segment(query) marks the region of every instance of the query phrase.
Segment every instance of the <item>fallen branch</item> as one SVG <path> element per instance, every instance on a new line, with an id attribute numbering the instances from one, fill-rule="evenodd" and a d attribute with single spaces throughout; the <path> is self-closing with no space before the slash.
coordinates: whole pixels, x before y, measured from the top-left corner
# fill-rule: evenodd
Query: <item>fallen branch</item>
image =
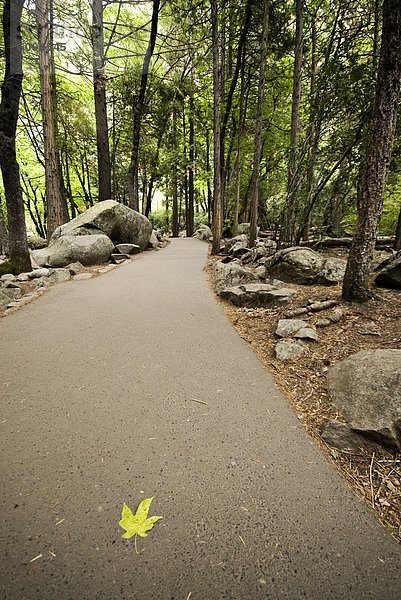
<path id="1" fill-rule="evenodd" d="M 326 309 L 339 305 L 339 302 L 335 300 L 328 300 L 326 301 L 313 303 L 307 307 L 300 308 L 291 310 L 283 314 L 283 317 L 287 318 L 291 318 L 302 315 L 307 314 L 310 312 L 319 312 Z"/>

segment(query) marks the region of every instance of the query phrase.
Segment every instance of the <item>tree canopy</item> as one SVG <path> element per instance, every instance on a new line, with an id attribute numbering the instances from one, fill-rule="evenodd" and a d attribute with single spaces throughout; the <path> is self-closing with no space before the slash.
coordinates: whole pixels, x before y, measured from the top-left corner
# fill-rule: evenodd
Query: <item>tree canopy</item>
<path id="1" fill-rule="evenodd" d="M 337 236 L 352 235 L 357 218 L 358 183 L 366 158 L 377 103 L 376 84 L 381 66 L 380 53 L 387 12 L 397 25 L 397 2 L 373 0 L 276 0 L 235 2 L 231 0 L 148 1 L 106 0 L 26 0 L 22 13 L 23 78 L 16 141 L 16 155 L 28 230 L 47 238 L 56 226 L 108 196 L 146 214 L 156 226 L 177 235 L 182 228 L 191 236 L 198 223 L 214 223 L 214 251 L 218 253 L 221 236 L 235 234 L 239 223 L 252 221 L 255 237 L 256 225 L 268 232 L 284 247 L 324 234 Z M 390 146 L 394 145 L 382 207 L 378 206 L 377 233 L 396 234 L 400 205 L 400 127 L 391 134 Z M 0 232 L 5 230 L 7 211 L 4 177 L 0 192 Z M 4 17 L 0 53 L 8 55 Z M 1 62 L 0 79 L 6 78 L 6 65 Z M 3 18 L 10 2 L 0 2 Z M 399 97 L 394 99 L 396 116 Z"/>

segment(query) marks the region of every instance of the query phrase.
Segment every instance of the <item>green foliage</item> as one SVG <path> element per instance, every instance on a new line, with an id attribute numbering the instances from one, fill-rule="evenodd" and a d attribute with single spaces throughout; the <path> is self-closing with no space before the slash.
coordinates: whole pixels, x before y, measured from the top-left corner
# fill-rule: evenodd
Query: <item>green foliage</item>
<path id="1" fill-rule="evenodd" d="M 206 0 L 195 1 L 167 0 L 162 6 L 155 52 L 151 64 L 142 125 L 139 158 L 141 196 L 144 201 L 155 192 L 169 201 L 169 210 L 158 209 L 149 214 L 154 227 L 166 231 L 171 228 L 173 182 L 177 187 L 181 228 L 185 223 L 185 194 L 188 189 L 188 170 L 191 165 L 195 174 L 195 226 L 207 222 L 207 199 L 213 186 L 213 112 L 212 59 L 210 49 L 210 3 Z M 355 218 L 356 183 L 367 132 L 365 128 L 373 101 L 376 64 L 373 55 L 375 40 L 374 0 L 305 0 L 301 117 L 299 156 L 300 185 L 298 192 L 299 205 L 304 209 L 315 191 L 347 148 L 353 146 L 342 171 L 344 181 L 340 220 L 346 229 L 352 229 Z M 68 202 L 72 215 L 95 203 L 98 197 L 96 131 L 93 94 L 90 7 L 87 0 L 55 0 L 55 50 L 59 136 L 58 141 Z M 287 190 L 294 60 L 294 2 L 271 2 L 269 46 L 263 119 L 263 153 L 259 180 L 260 226 L 277 231 Z M 128 204 L 126 180 L 131 157 L 133 100 L 139 88 L 142 61 L 148 43 L 151 3 L 106 2 L 104 13 L 109 138 L 112 160 L 113 198 Z M 224 149 L 224 212 L 227 230 L 231 229 L 238 190 L 240 220 L 248 220 L 248 197 L 253 159 L 254 125 L 257 101 L 258 59 L 262 12 L 260 3 L 253 2 L 250 24 L 229 114 Z M 34 16 L 29 2 L 24 14 L 24 96 L 21 105 L 18 139 L 18 153 L 29 228 L 45 236 L 46 209 L 38 57 Z M 228 95 L 235 72 L 238 46 L 244 21 L 246 2 L 227 1 L 220 4 L 219 16 L 225 55 L 222 113 L 224 119 Z M 381 223 L 381 233 L 394 233 L 401 196 L 400 125 Z M 322 189 L 310 210 L 310 226 L 327 226 L 334 186 L 339 174 L 338 168 Z M 189 118 L 194 124 L 194 164 L 190 165 Z M 298 220 L 302 221 L 304 211 L 299 209 Z"/>

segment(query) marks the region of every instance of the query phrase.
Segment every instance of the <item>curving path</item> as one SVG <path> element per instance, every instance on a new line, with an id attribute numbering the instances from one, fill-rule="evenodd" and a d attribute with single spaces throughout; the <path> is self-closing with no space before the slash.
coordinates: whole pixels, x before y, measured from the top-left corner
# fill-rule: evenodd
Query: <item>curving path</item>
<path id="1" fill-rule="evenodd" d="M 401 550 L 348 488 L 305 433 L 261 363 L 228 323 L 220 307 L 215 303 L 203 271 L 208 247 L 197 240 L 179 239 L 163 251 L 151 253 L 95 279 L 58 285 L 44 297 L 0 322 L 1 544 L 0 598 L 7 600 L 112 600 L 329 599 L 400 599 L 401 590 Z M 142 498 L 155 495 L 151 514 L 164 516 L 147 537 L 138 541 L 139 555 L 135 555 L 133 540 L 123 541 L 118 522 L 123 501 L 135 508 Z"/>

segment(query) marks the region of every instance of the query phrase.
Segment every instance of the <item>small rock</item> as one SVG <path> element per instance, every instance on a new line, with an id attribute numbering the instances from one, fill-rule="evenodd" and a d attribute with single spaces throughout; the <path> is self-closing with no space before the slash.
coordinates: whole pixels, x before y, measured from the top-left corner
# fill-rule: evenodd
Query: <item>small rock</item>
<path id="1" fill-rule="evenodd" d="M 130 255 L 126 254 L 113 254 L 111 255 L 111 259 L 115 264 L 119 264 L 123 262 L 128 259 L 130 259 Z"/>
<path id="2" fill-rule="evenodd" d="M 361 449 L 369 452 L 377 450 L 381 447 L 380 446 L 368 440 L 361 435 L 355 432 L 346 425 L 334 420 L 333 420 L 326 423 L 321 434 L 321 438 L 330 446 L 343 450 L 352 450 L 357 451 Z"/>
<path id="3" fill-rule="evenodd" d="M 42 288 L 43 287 L 48 287 L 51 285 L 52 281 L 47 277 L 39 277 L 41 278 L 37 278 L 32 281 L 32 286 L 33 284 L 34 289 Z"/>
<path id="4" fill-rule="evenodd" d="M 89 272 L 83 272 L 85 273 L 80 273 L 74 276 L 73 275 L 73 280 L 76 281 L 87 280 L 93 277 L 93 274 Z"/>
<path id="5" fill-rule="evenodd" d="M 84 268 L 84 266 L 79 261 L 72 263 L 71 263 L 64 268 L 68 270 L 71 275 L 76 275 L 81 272 Z"/>
<path id="6" fill-rule="evenodd" d="M 328 314 L 328 318 L 332 323 L 336 323 L 340 322 L 343 316 L 343 311 L 340 309 L 335 309 L 329 316 Z"/>
<path id="7" fill-rule="evenodd" d="M 11 274 L 5 274 L 0 277 L 0 281 L 4 282 L 7 281 L 15 282 L 17 278 L 16 277 L 15 275 Z"/>
<path id="8" fill-rule="evenodd" d="M 31 280 L 28 273 L 22 273 L 17 276 L 17 281 L 24 282 Z"/>
<path id="9" fill-rule="evenodd" d="M 158 248 L 159 244 L 159 241 L 156 234 L 154 230 L 153 230 L 150 236 L 148 246 L 155 249 Z"/>
<path id="10" fill-rule="evenodd" d="M 30 235 L 32 236 L 28 236 L 27 240 L 28 246 L 29 248 L 34 250 L 41 249 L 45 248 L 47 245 L 47 240 L 38 235 Z"/>
<path id="11" fill-rule="evenodd" d="M 255 273 L 262 279 L 266 278 L 265 277 L 265 269 L 263 266 L 259 266 L 255 268 Z M 226 258 L 230 258 L 232 257 L 228 257 Z"/>
<path id="12" fill-rule="evenodd" d="M 291 337 L 295 333 L 302 329 L 307 327 L 307 323 L 305 321 L 294 319 L 279 319 L 277 327 L 275 333 L 278 336 L 284 338 Z"/>
<path id="13" fill-rule="evenodd" d="M 226 288 L 221 291 L 220 295 L 222 299 L 228 300 L 237 306 L 246 307 L 263 307 L 268 306 L 272 307 L 279 306 L 288 302 L 296 292 L 287 288 L 276 288 L 268 284 L 254 284 L 250 283 Z"/>
<path id="14" fill-rule="evenodd" d="M 331 323 L 333 322 L 326 318 L 318 318 L 315 323 L 316 327 L 322 328 L 331 325 Z"/>
<path id="15" fill-rule="evenodd" d="M 4 281 L 2 286 L 4 290 L 5 289 L 10 288 L 15 289 L 19 288 L 20 284 L 18 282 L 10 280 L 5 280 L 7 281 Z"/>
<path id="16" fill-rule="evenodd" d="M 385 287 L 395 289 L 401 289 L 401 254 L 399 251 L 395 256 L 390 258 L 381 265 L 382 269 L 376 277 L 375 280 L 376 285 L 380 287 Z"/>
<path id="17" fill-rule="evenodd" d="M 58 268 L 56 269 L 52 269 L 52 271 L 50 277 L 51 283 L 60 283 L 68 281 L 71 279 L 71 273 L 69 269 L 67 268 Z"/>
<path id="18" fill-rule="evenodd" d="M 309 339 L 314 341 L 318 341 L 318 336 L 316 332 L 316 331 L 309 327 L 306 327 L 301 329 L 294 334 L 294 337 L 298 339 Z"/>
<path id="19" fill-rule="evenodd" d="M 118 244 L 117 243 L 116 248 L 119 253 L 123 255 L 132 255 L 137 254 L 141 252 L 140 246 L 139 245 L 131 244 Z"/>
<path id="20" fill-rule="evenodd" d="M 20 289 L 1 289 L 0 292 L 0 309 L 4 309 L 12 302 L 19 299 L 20 298 L 22 294 Z"/>
<path id="21" fill-rule="evenodd" d="M 275 349 L 275 355 L 278 360 L 284 361 L 298 358 L 306 352 L 306 348 L 298 343 L 282 340 L 276 344 Z"/>
<path id="22" fill-rule="evenodd" d="M 50 269 L 46 268 L 38 268 L 27 274 L 30 279 L 35 279 L 43 277 L 48 277 L 51 273 Z"/>

